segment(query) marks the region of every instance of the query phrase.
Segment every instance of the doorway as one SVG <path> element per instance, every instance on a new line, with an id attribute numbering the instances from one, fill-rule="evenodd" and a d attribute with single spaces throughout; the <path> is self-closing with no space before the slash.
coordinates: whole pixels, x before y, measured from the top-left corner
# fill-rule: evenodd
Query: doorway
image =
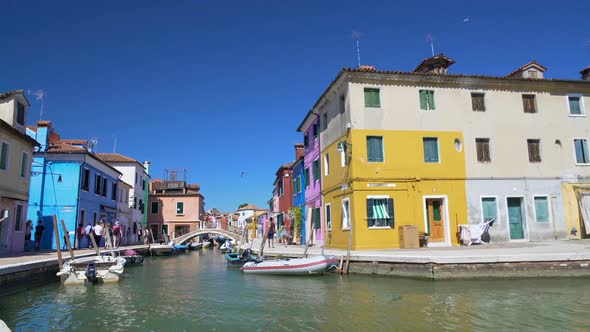
<path id="1" fill-rule="evenodd" d="M 157 224 L 151 224 L 150 227 L 151 233 L 151 237 L 153 237 L 153 240 L 156 241 L 156 242 L 160 240 L 159 225 Z M 147 240 L 150 241 L 152 240 L 151 238 Z"/>
<path id="2" fill-rule="evenodd" d="M 523 203 L 523 197 L 507 197 L 507 204 L 509 225 L 510 239 L 513 240 L 518 240 L 525 239 L 524 229 L 523 224 L 524 215 L 522 203 Z"/>
<path id="3" fill-rule="evenodd" d="M 442 197 L 425 197 L 424 201 L 425 209 L 426 229 L 429 234 L 429 245 L 450 245 L 450 238 L 447 234 L 449 230 L 448 227 L 446 198 Z"/>

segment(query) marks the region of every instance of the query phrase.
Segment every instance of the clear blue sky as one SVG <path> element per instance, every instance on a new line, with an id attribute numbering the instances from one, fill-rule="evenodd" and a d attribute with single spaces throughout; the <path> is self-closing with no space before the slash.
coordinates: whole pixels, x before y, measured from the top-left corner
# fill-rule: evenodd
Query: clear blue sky
<path id="1" fill-rule="evenodd" d="M 384 69 L 410 71 L 431 52 L 425 40 L 428 34 L 434 35 L 436 52 L 444 52 L 457 62 L 451 69 L 452 73 L 503 75 L 533 59 L 548 67 L 547 77 L 577 79 L 579 70 L 590 65 L 590 5 L 589 1 L 414 1 L 401 5 L 396 1 L 121 1 L 46 1 L 2 0 L 2 18 L 0 28 L 2 34 L 0 91 L 16 89 L 46 89 L 45 118 L 51 121 L 64 138 L 99 138 L 98 152 L 111 152 L 117 136 L 117 152 L 137 159 L 152 161 L 152 178 L 163 177 L 165 168 L 188 168 L 190 182 L 201 184 L 207 207 L 233 211 L 242 201 L 264 206 L 271 195 L 275 171 L 282 164 L 294 160 L 293 144 L 303 139 L 296 129 L 303 117 L 342 67 L 356 66 L 352 30 L 362 31 L 361 61 Z M 31 96 L 30 125 L 38 120 L 40 104 Z"/>

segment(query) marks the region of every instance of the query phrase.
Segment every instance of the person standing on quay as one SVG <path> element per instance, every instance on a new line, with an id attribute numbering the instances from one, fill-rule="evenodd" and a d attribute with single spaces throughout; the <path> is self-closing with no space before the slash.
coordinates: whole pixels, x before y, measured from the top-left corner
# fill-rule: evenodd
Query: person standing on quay
<path id="1" fill-rule="evenodd" d="M 38 220 L 38 223 L 36 227 L 35 228 L 35 251 L 40 251 L 40 245 L 45 228 L 43 225 L 41 220 Z"/>
<path id="2" fill-rule="evenodd" d="M 272 216 L 269 220 L 268 225 L 267 235 L 270 249 L 271 248 L 274 248 L 274 241 L 275 229 L 275 225 L 273 221 L 273 220 Z"/>
<path id="3" fill-rule="evenodd" d="M 27 220 L 25 228 L 25 251 L 29 251 L 30 249 L 30 245 L 33 228 L 33 223 L 31 220 Z"/>
<path id="4" fill-rule="evenodd" d="M 101 222 L 97 224 L 93 227 L 94 235 L 97 247 L 100 248 L 101 241 L 103 232 L 102 220 Z"/>
<path id="5" fill-rule="evenodd" d="M 86 234 L 86 230 L 82 223 L 81 222 L 76 230 L 77 247 L 75 246 L 78 249 L 82 249 L 82 240 L 85 238 Z"/>
<path id="6" fill-rule="evenodd" d="M 120 222 L 117 220 L 115 223 L 115 225 L 112 230 L 114 239 L 114 247 L 116 250 L 119 246 L 120 245 L 122 232 Z"/>
<path id="7" fill-rule="evenodd" d="M 92 223 L 91 225 L 89 222 L 85 229 L 86 238 L 87 242 L 87 246 L 88 248 L 92 248 L 92 243 L 90 235 L 93 229 Z"/>

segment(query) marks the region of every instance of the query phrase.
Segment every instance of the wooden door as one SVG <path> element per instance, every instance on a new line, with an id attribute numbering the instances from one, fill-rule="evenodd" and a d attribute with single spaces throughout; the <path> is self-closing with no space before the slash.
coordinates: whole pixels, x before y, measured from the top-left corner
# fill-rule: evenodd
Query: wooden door
<path id="1" fill-rule="evenodd" d="M 445 233 L 444 208 L 443 199 L 427 199 L 426 202 L 427 212 L 426 210 L 429 229 L 429 242 L 445 242 Z"/>
<path id="2" fill-rule="evenodd" d="M 514 240 L 517 239 L 524 239 L 523 220 L 522 208 L 521 203 L 522 198 L 507 198 L 508 210 L 509 223 L 510 235 L 510 239 Z"/>

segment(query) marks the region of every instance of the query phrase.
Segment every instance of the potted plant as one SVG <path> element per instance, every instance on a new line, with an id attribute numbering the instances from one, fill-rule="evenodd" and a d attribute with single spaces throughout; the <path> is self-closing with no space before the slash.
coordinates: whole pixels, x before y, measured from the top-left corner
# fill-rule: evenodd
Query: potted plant
<path id="1" fill-rule="evenodd" d="M 302 236 L 301 235 L 303 220 L 302 212 L 302 208 L 300 207 L 292 207 L 289 211 L 292 217 L 294 230 L 293 236 L 296 240 L 297 244 L 302 244 L 301 240 Z"/>

